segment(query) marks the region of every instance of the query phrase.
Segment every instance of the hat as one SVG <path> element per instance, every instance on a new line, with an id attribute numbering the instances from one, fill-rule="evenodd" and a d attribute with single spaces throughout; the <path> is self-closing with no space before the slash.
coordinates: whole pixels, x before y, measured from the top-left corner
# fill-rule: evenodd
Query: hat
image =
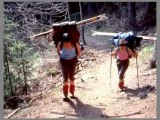
<path id="1" fill-rule="evenodd" d="M 119 46 L 126 46 L 127 42 L 125 39 L 121 39 L 120 41 L 119 39 Z"/>

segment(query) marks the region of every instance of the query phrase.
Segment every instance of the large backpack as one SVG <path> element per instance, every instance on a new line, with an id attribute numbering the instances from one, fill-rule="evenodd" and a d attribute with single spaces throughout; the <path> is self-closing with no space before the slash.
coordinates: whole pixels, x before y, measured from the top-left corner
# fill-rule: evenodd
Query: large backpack
<path id="1" fill-rule="evenodd" d="M 71 21 L 73 22 L 64 22 L 57 24 L 52 24 L 53 31 L 52 36 L 55 46 L 56 48 L 59 42 L 63 42 L 63 34 L 65 33 L 69 33 L 69 34 L 71 38 L 71 42 L 74 43 L 78 42 L 79 44 L 80 32 L 78 30 L 77 26 L 75 21 Z"/>
<path id="2" fill-rule="evenodd" d="M 115 45 L 117 47 L 119 47 L 119 40 L 121 39 L 125 39 L 127 42 L 126 46 L 130 48 L 133 52 L 135 52 L 135 48 L 138 47 L 140 47 L 140 42 L 141 44 L 142 37 L 137 37 L 132 31 L 130 32 L 123 32 L 125 33 L 122 32 L 120 33 L 116 36 L 111 39 L 114 46 Z"/>

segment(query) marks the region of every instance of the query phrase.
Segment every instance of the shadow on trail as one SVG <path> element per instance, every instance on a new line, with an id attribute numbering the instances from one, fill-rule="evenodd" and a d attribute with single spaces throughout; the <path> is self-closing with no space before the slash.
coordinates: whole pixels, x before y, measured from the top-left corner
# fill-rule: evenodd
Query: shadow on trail
<path id="1" fill-rule="evenodd" d="M 63 118 L 70 117 L 68 116 L 79 118 L 109 118 L 109 116 L 103 114 L 102 111 L 103 108 L 100 108 L 96 107 L 86 104 L 83 103 L 80 99 L 76 97 L 75 99 L 69 100 L 67 103 L 72 107 L 67 109 L 68 112 L 62 113 L 58 112 L 54 112 L 52 111 L 51 113 L 55 114 L 59 115 L 58 114 L 63 116 Z M 74 112 L 73 113 L 68 111 L 73 108 Z"/>
<path id="2" fill-rule="evenodd" d="M 73 116 L 71 117 L 84 118 L 106 118 L 104 119 L 111 118 L 121 118 L 126 117 L 133 116 L 137 114 L 144 114 L 140 111 L 136 112 L 122 115 L 118 115 L 114 116 L 114 115 L 109 116 L 105 114 L 103 114 L 102 109 L 105 109 L 103 108 L 99 108 L 91 106 L 92 105 L 84 104 L 80 99 L 76 98 L 74 100 L 76 101 L 76 105 L 72 100 L 68 101 L 68 104 L 74 109 L 75 113 L 65 113 L 66 114 L 65 115 L 64 114 L 64 113 L 54 112 L 51 113 L 63 115 L 64 115 L 64 117 L 62 118 L 65 118 L 65 116 Z"/>
<path id="3" fill-rule="evenodd" d="M 125 93 L 129 94 L 130 97 L 135 97 L 146 98 L 148 93 L 151 92 L 152 92 L 156 91 L 155 87 L 150 85 L 146 85 L 140 88 L 134 89 L 133 89 L 126 87 L 124 91 Z"/>
<path id="4" fill-rule="evenodd" d="M 124 92 L 130 95 L 130 97 L 138 97 L 139 91 L 140 93 L 139 89 L 137 89 L 127 88 L 129 87 L 125 88 L 126 89 L 122 92 Z"/>
<path id="5" fill-rule="evenodd" d="M 76 97 L 74 100 L 76 101 L 76 104 L 72 101 L 71 100 L 68 102 L 72 108 L 73 108 L 75 112 L 77 117 L 86 118 L 102 118 L 103 117 L 108 118 L 108 116 L 107 115 L 103 115 L 101 108 L 102 110 L 102 108 L 95 107 L 87 104 L 84 104 L 80 99 Z"/>
<path id="6" fill-rule="evenodd" d="M 105 109 L 103 108 L 99 109 L 101 108 L 94 107 L 90 105 L 86 104 L 85 104 L 79 99 L 77 98 L 75 99 L 77 104 L 76 106 L 73 102 L 74 101 L 69 102 L 69 103 L 75 111 L 77 113 L 77 117 L 78 116 L 85 118 L 114 118 L 127 117 L 132 116 L 138 114 L 142 114 L 142 112 L 140 111 L 132 113 L 121 115 L 113 116 L 109 116 L 103 113 L 101 109 L 102 109 Z"/>

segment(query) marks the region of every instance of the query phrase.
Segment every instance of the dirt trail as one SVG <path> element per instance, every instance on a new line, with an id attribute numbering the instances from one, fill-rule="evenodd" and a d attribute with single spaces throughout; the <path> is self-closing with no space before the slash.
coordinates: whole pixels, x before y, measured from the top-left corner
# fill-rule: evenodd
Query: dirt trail
<path id="1" fill-rule="evenodd" d="M 63 96 L 61 86 L 57 89 L 53 89 L 52 92 L 45 94 L 42 99 L 38 99 L 30 106 L 20 110 L 17 114 L 11 117 L 14 118 L 116 118 L 114 117 L 121 118 L 156 118 L 156 91 L 149 92 L 147 97 L 145 99 L 141 99 L 138 95 L 137 85 L 136 70 L 136 63 L 134 57 L 130 61 L 130 65 L 126 74 L 125 79 L 125 84 L 129 89 L 124 92 L 120 92 L 117 85 L 118 81 L 117 69 L 115 63 L 114 57 L 112 63 L 111 86 L 110 85 L 110 57 L 107 52 L 101 52 L 98 57 L 99 63 L 92 61 L 92 67 L 89 66 L 84 70 L 80 72 L 76 75 L 76 90 L 75 94 L 77 97 L 77 99 L 73 99 L 68 103 L 63 101 Z M 146 68 L 146 64 L 141 63 L 141 55 L 138 59 L 139 64 L 142 64 L 139 68 L 139 80 L 140 88 L 148 84 L 153 85 L 151 86 L 156 86 L 156 69 L 152 69 L 150 70 Z"/>

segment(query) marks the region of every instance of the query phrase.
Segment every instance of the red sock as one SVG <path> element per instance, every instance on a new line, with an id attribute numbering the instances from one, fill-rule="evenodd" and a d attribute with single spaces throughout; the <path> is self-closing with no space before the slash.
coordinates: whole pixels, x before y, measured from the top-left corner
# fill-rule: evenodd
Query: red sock
<path id="1" fill-rule="evenodd" d="M 68 85 L 64 85 L 66 86 L 63 86 L 63 93 L 66 98 L 68 95 Z"/>
<path id="2" fill-rule="evenodd" d="M 75 89 L 75 85 L 70 85 L 70 92 L 73 96 L 74 95 Z"/>
<path id="3" fill-rule="evenodd" d="M 124 81 L 119 81 L 119 88 L 122 89 L 123 89 L 124 85 Z"/>

